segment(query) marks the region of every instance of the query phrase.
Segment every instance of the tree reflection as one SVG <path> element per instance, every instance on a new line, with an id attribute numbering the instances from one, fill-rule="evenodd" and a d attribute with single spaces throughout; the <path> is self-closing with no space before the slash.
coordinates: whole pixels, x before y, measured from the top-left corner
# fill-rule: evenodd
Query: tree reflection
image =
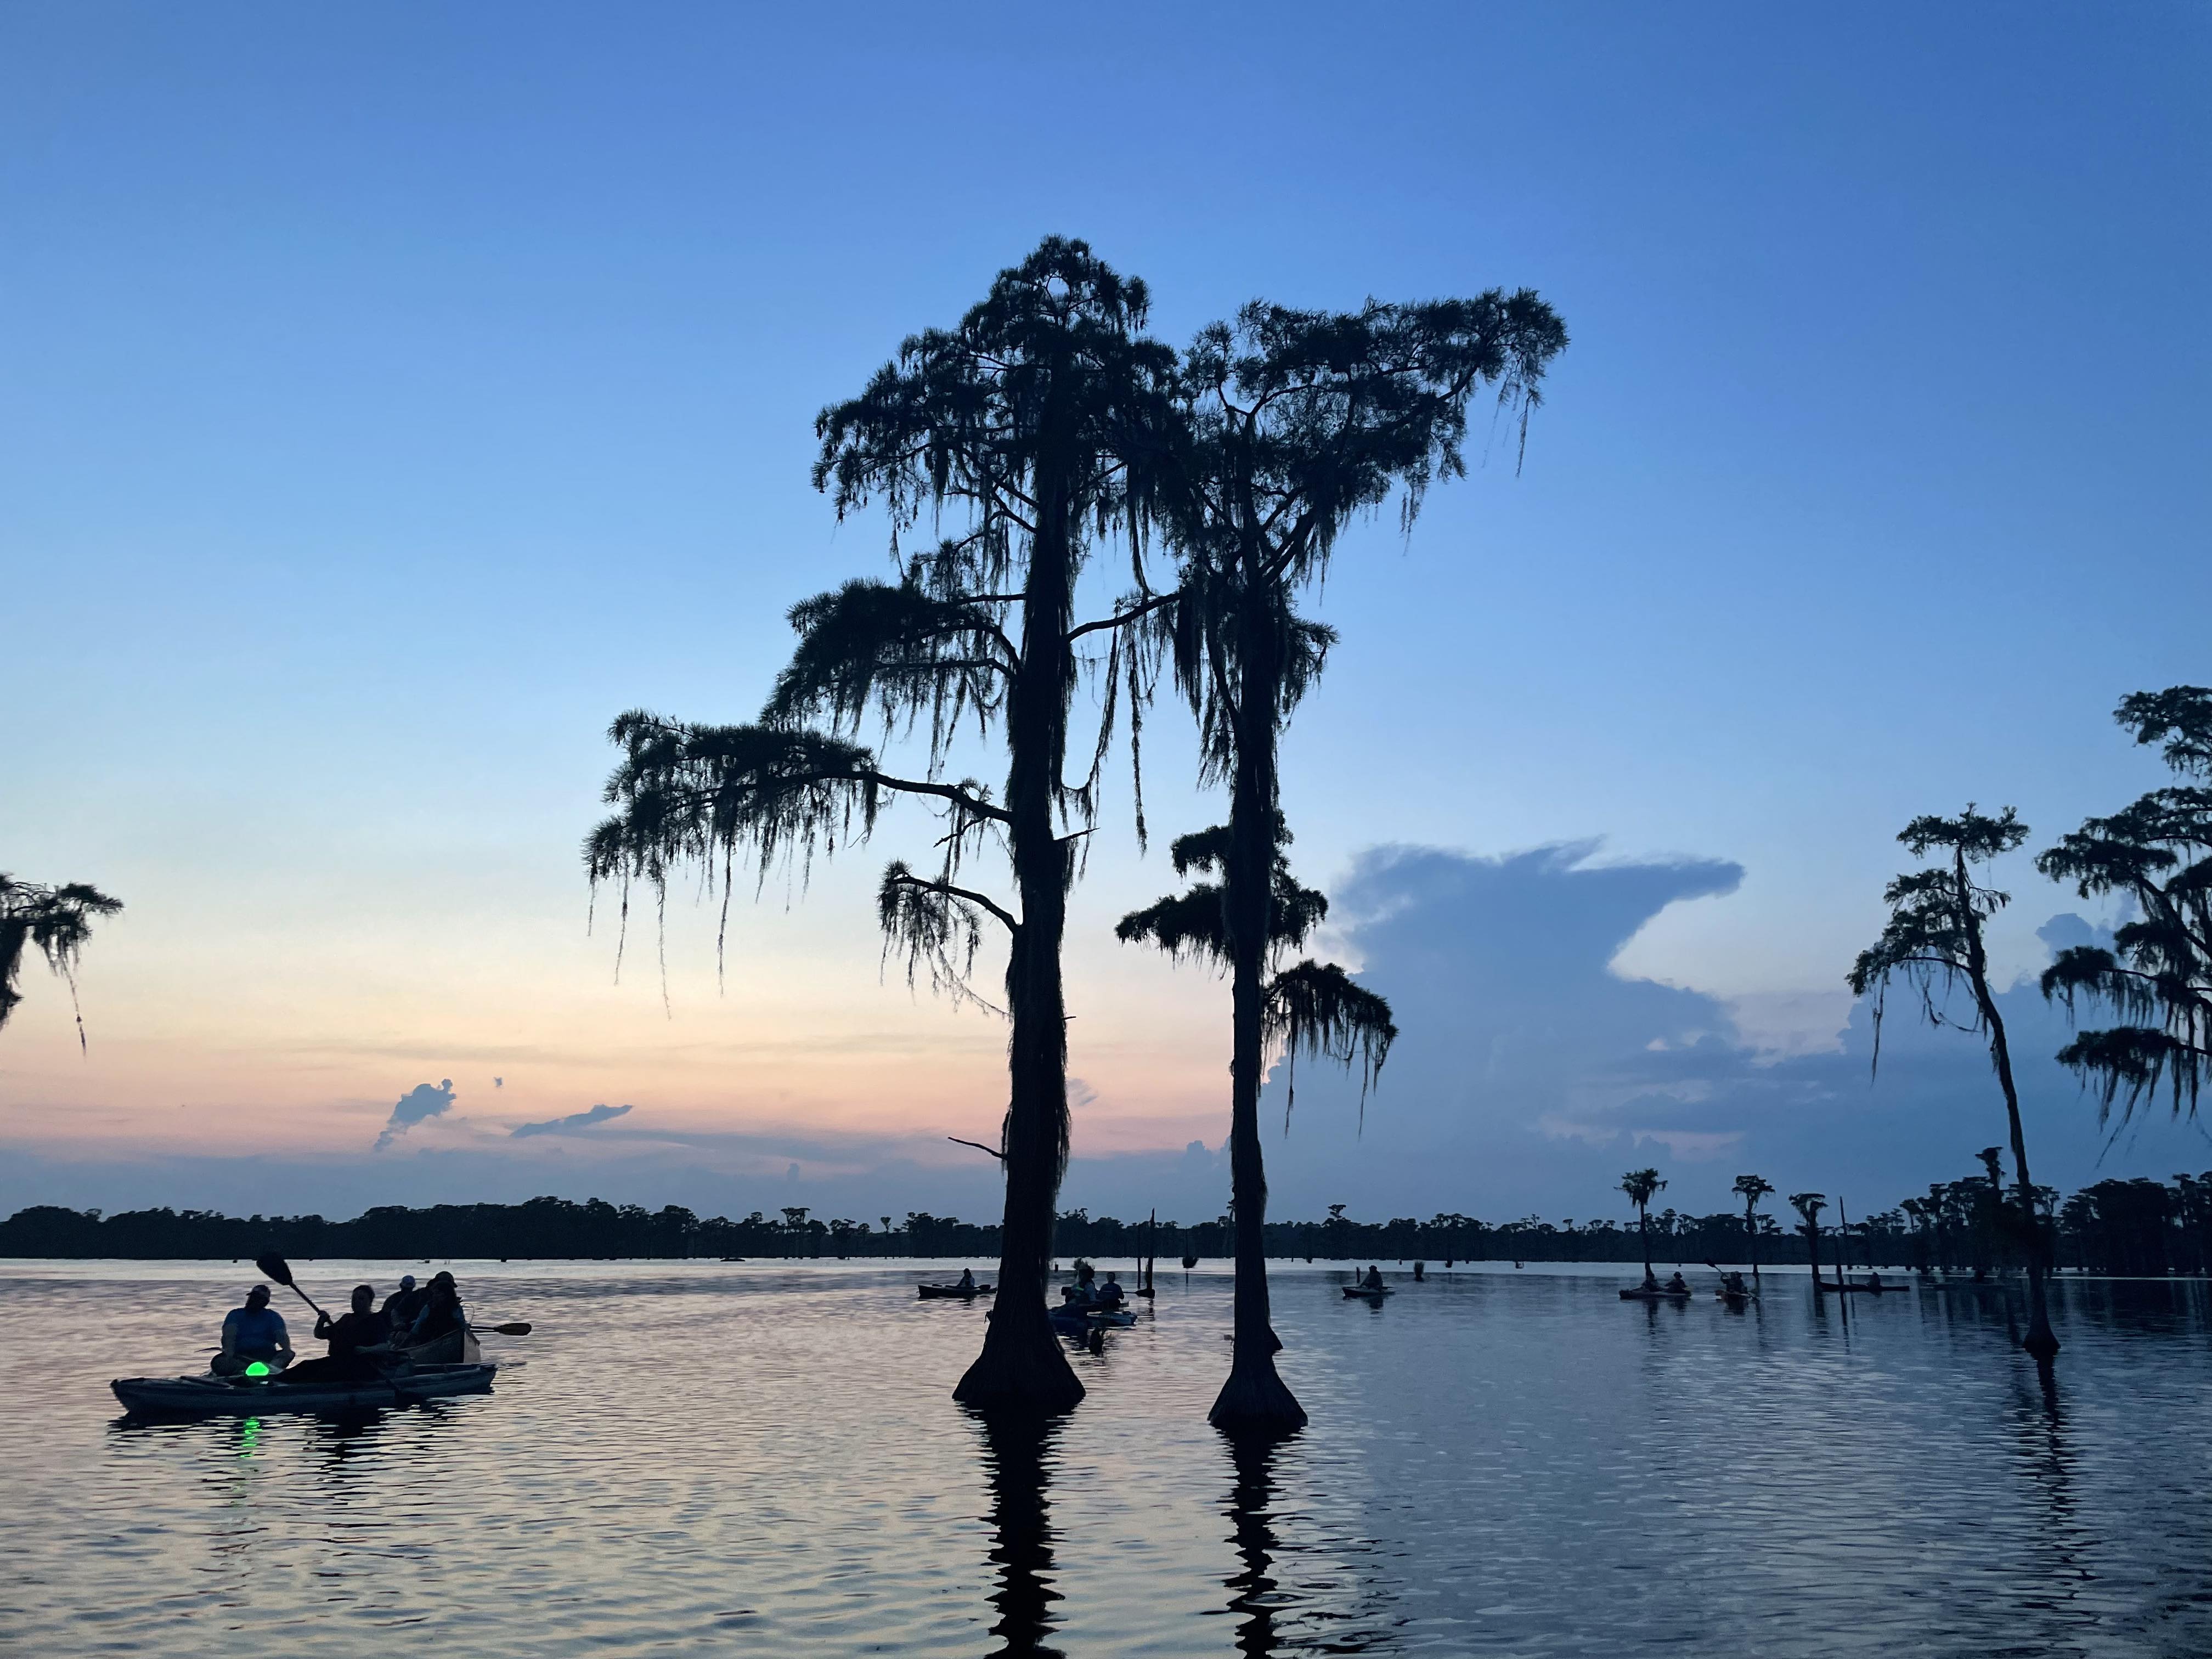
<path id="1" fill-rule="evenodd" d="M 1284 1441 L 1278 1437 L 1237 1437 L 1227 1439 L 1235 1474 L 1228 1510 L 1233 1528 L 1230 1538 L 1239 1560 L 1239 1570 L 1225 1582 L 1231 1591 L 1229 1610 L 1237 1617 L 1237 1652 L 1263 1659 L 1278 1652 L 1275 1608 L 1280 1603 L 1272 1565 L 1279 1547 L 1272 1520 L 1277 1487 L 1273 1465 Z"/>
<path id="2" fill-rule="evenodd" d="M 997 1574 L 997 1588 L 988 1598 L 999 1613 L 991 1632 L 999 1641 L 993 1659 L 1004 1656 L 1056 1659 L 1060 1650 L 1045 1644 L 1054 1625 L 1053 1604 L 1061 1598 L 1050 1583 L 1054 1566 L 1048 1492 L 1050 1465 L 1060 1429 L 1060 1419 L 1028 1415 L 975 1415 L 981 1431 L 994 1543 L 988 1558 Z"/>

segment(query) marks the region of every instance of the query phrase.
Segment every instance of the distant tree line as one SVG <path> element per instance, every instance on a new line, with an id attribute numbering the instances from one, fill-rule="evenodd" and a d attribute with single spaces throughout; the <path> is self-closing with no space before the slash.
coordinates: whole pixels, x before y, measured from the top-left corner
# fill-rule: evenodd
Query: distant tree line
<path id="1" fill-rule="evenodd" d="M 234 1218 L 206 1211 L 159 1208 L 115 1213 L 33 1206 L 0 1222 L 0 1257 L 246 1260 L 269 1251 L 301 1259 L 843 1259 L 993 1256 L 1000 1249 L 1000 1228 L 920 1212 L 867 1220 L 815 1218 L 806 1207 L 708 1219 L 678 1205 L 659 1208 L 544 1197 L 523 1203 L 376 1207 L 343 1222 L 312 1215 Z M 1644 1254 L 1638 1228 L 1608 1218 L 1486 1222 L 1455 1212 L 1367 1223 L 1346 1217 L 1338 1205 L 1322 1220 L 1269 1222 L 1265 1237 L 1270 1256 L 1328 1261 L 1638 1262 Z M 2212 1170 L 2165 1183 L 2146 1178 L 2101 1181 L 2060 1201 L 2051 1188 L 2036 1189 L 2063 1268 L 2116 1275 L 2212 1274 Z M 1932 1185 L 1925 1196 L 1820 1232 L 1822 1260 L 1847 1266 L 1992 1274 L 2023 1269 L 2030 1247 L 1996 1175 Z M 1170 1271 L 1186 1256 L 1218 1261 L 1234 1255 L 1235 1230 L 1228 1216 L 1198 1224 L 1128 1222 L 1076 1209 L 1057 1215 L 1052 1247 L 1057 1257 L 1133 1263 L 1149 1250 Z M 1670 1206 L 1648 1215 L 1650 1256 L 1666 1262 L 1743 1261 L 1747 1238 L 1742 1212 L 1687 1214 Z M 1807 1235 L 1760 1214 L 1759 1257 L 1767 1264 L 1807 1262 Z"/>

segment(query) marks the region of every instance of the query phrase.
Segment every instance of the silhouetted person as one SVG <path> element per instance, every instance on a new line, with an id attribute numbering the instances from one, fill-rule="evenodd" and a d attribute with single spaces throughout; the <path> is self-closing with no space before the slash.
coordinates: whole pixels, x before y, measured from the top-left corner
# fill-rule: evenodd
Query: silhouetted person
<path id="1" fill-rule="evenodd" d="M 404 1333 L 420 1316 L 427 1301 L 427 1291 L 417 1288 L 416 1277 L 409 1273 L 401 1277 L 398 1289 L 386 1300 L 382 1310 L 395 1332 Z"/>
<path id="2" fill-rule="evenodd" d="M 1731 1271 L 1723 1274 L 1723 1289 L 1724 1293 L 1731 1297 L 1747 1296 L 1748 1291 L 1741 1272 Z"/>
<path id="3" fill-rule="evenodd" d="M 462 1361 L 465 1346 L 465 1316 L 452 1273 L 442 1270 L 434 1276 L 427 1288 L 425 1306 L 409 1332 L 406 1340 L 418 1364 L 454 1364 Z"/>
<path id="4" fill-rule="evenodd" d="M 964 1291 L 976 1290 L 976 1282 L 972 1268 L 963 1268 L 956 1287 Z"/>
<path id="5" fill-rule="evenodd" d="M 1879 1292 L 1886 1287 L 1879 1272 L 1870 1270 L 1866 1279 L 1866 1287 L 1870 1291 Z"/>
<path id="6" fill-rule="evenodd" d="M 1126 1298 L 1124 1292 L 1114 1273 L 1109 1273 L 1103 1285 L 1096 1290 L 1097 1305 L 1109 1310 L 1121 1309 Z"/>
<path id="7" fill-rule="evenodd" d="M 386 1316 L 376 1309 L 374 1287 L 362 1284 L 352 1290 L 350 1310 L 333 1322 L 327 1314 L 319 1316 L 313 1334 L 328 1343 L 327 1355 L 294 1365 L 286 1374 L 289 1382 L 351 1381 L 374 1378 L 382 1373 L 375 1355 L 389 1355 L 392 1326 Z"/>
<path id="8" fill-rule="evenodd" d="M 1664 1288 L 1668 1294 L 1689 1295 L 1690 1289 L 1678 1268 L 1670 1277 Z"/>
<path id="9" fill-rule="evenodd" d="M 1661 1288 L 1654 1272 L 1647 1268 L 1640 1287 L 1642 1291 L 1647 1293 L 1657 1293 Z"/>
<path id="10" fill-rule="evenodd" d="M 1370 1264 L 1361 1283 L 1361 1289 L 1374 1291 L 1384 1288 L 1382 1280 L 1376 1265 Z"/>
<path id="11" fill-rule="evenodd" d="M 227 1314 L 222 1329 L 222 1350 L 210 1367 L 217 1376 L 243 1375 L 251 1364 L 260 1362 L 273 1370 L 283 1370 L 295 1358 L 283 1317 L 270 1307 L 270 1291 L 265 1285 L 255 1284 L 247 1291 L 243 1305 Z"/>

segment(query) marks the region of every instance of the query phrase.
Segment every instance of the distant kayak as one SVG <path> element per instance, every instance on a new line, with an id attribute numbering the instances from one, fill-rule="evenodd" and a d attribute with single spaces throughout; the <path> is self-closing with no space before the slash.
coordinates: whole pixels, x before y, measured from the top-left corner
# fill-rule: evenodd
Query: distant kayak
<path id="1" fill-rule="evenodd" d="M 917 1286 L 918 1297 L 922 1299 L 944 1298 L 971 1299 L 976 1297 L 994 1295 L 995 1285 L 980 1285 L 963 1286 L 957 1285 L 923 1284 Z"/>
<path id="2" fill-rule="evenodd" d="M 1620 1298 L 1626 1300 L 1668 1301 L 1687 1301 L 1694 1293 L 1688 1290 L 1674 1291 L 1664 1289 L 1648 1290 L 1639 1287 L 1622 1288 L 1619 1292 Z"/>
<path id="3" fill-rule="evenodd" d="M 1346 1298 L 1376 1300 L 1395 1294 L 1395 1291 L 1386 1286 L 1377 1287 L 1345 1286 L 1342 1293 Z"/>
<path id="4" fill-rule="evenodd" d="M 257 1378 L 202 1376 L 114 1379 L 111 1389 L 128 1411 L 151 1415 L 258 1415 L 278 1412 L 331 1412 L 416 1404 L 429 1399 L 489 1391 L 498 1367 L 494 1364 L 423 1366 L 380 1379 L 288 1383 L 281 1374 Z"/>

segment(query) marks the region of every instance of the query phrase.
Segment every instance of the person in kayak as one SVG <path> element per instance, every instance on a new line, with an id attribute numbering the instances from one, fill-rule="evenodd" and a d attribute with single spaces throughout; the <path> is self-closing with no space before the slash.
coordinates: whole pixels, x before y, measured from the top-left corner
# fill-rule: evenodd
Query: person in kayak
<path id="1" fill-rule="evenodd" d="M 1370 1264 L 1360 1283 L 1359 1288 L 1369 1291 L 1378 1291 L 1385 1288 L 1377 1266 Z"/>
<path id="2" fill-rule="evenodd" d="M 1876 1271 L 1870 1270 L 1866 1279 L 1866 1289 L 1879 1293 L 1886 1288 L 1881 1274 Z"/>
<path id="3" fill-rule="evenodd" d="M 417 1281 L 413 1274 L 402 1274 L 398 1288 L 384 1303 L 382 1311 L 393 1331 L 403 1333 L 419 1317 L 427 1302 L 427 1292 L 417 1288 Z"/>
<path id="4" fill-rule="evenodd" d="M 976 1288 L 976 1281 L 972 1269 L 964 1267 L 957 1284 L 956 1288 L 963 1291 L 974 1291 Z"/>
<path id="5" fill-rule="evenodd" d="M 1647 1268 L 1639 1289 L 1644 1294 L 1659 1294 L 1662 1288 L 1653 1271 Z"/>
<path id="6" fill-rule="evenodd" d="M 465 1310 L 459 1299 L 455 1281 L 450 1272 L 441 1270 L 428 1283 L 424 1308 L 407 1334 L 405 1345 L 415 1350 L 416 1361 L 428 1364 L 459 1363 L 462 1358 L 466 1322 Z"/>
<path id="7" fill-rule="evenodd" d="M 1109 1272 L 1103 1286 L 1098 1287 L 1096 1292 L 1097 1304 L 1103 1309 L 1110 1310 L 1121 1309 L 1127 1297 L 1114 1273 Z"/>
<path id="8" fill-rule="evenodd" d="M 256 1284 L 248 1290 L 243 1305 L 227 1313 L 222 1328 L 222 1350 L 211 1364 L 210 1369 L 218 1376 L 242 1376 L 252 1364 L 259 1363 L 278 1371 L 289 1365 L 295 1357 L 283 1317 L 270 1307 L 270 1291 L 265 1285 Z"/>
<path id="9" fill-rule="evenodd" d="M 1722 1289 L 1724 1295 L 1733 1297 L 1747 1296 L 1748 1291 L 1741 1272 L 1730 1271 L 1723 1273 Z"/>
<path id="10" fill-rule="evenodd" d="M 313 1334 L 329 1344 L 326 1356 L 303 1361 L 291 1367 L 285 1376 L 289 1382 L 325 1382 L 372 1379 L 383 1374 L 377 1357 L 390 1355 L 392 1322 L 376 1308 L 374 1286 L 361 1285 L 352 1290 L 350 1310 L 333 1322 L 326 1313 L 319 1315 Z"/>
<path id="11" fill-rule="evenodd" d="M 1678 1268 L 1670 1277 L 1664 1288 L 1666 1293 L 1672 1295 L 1690 1295 L 1690 1289 Z"/>

